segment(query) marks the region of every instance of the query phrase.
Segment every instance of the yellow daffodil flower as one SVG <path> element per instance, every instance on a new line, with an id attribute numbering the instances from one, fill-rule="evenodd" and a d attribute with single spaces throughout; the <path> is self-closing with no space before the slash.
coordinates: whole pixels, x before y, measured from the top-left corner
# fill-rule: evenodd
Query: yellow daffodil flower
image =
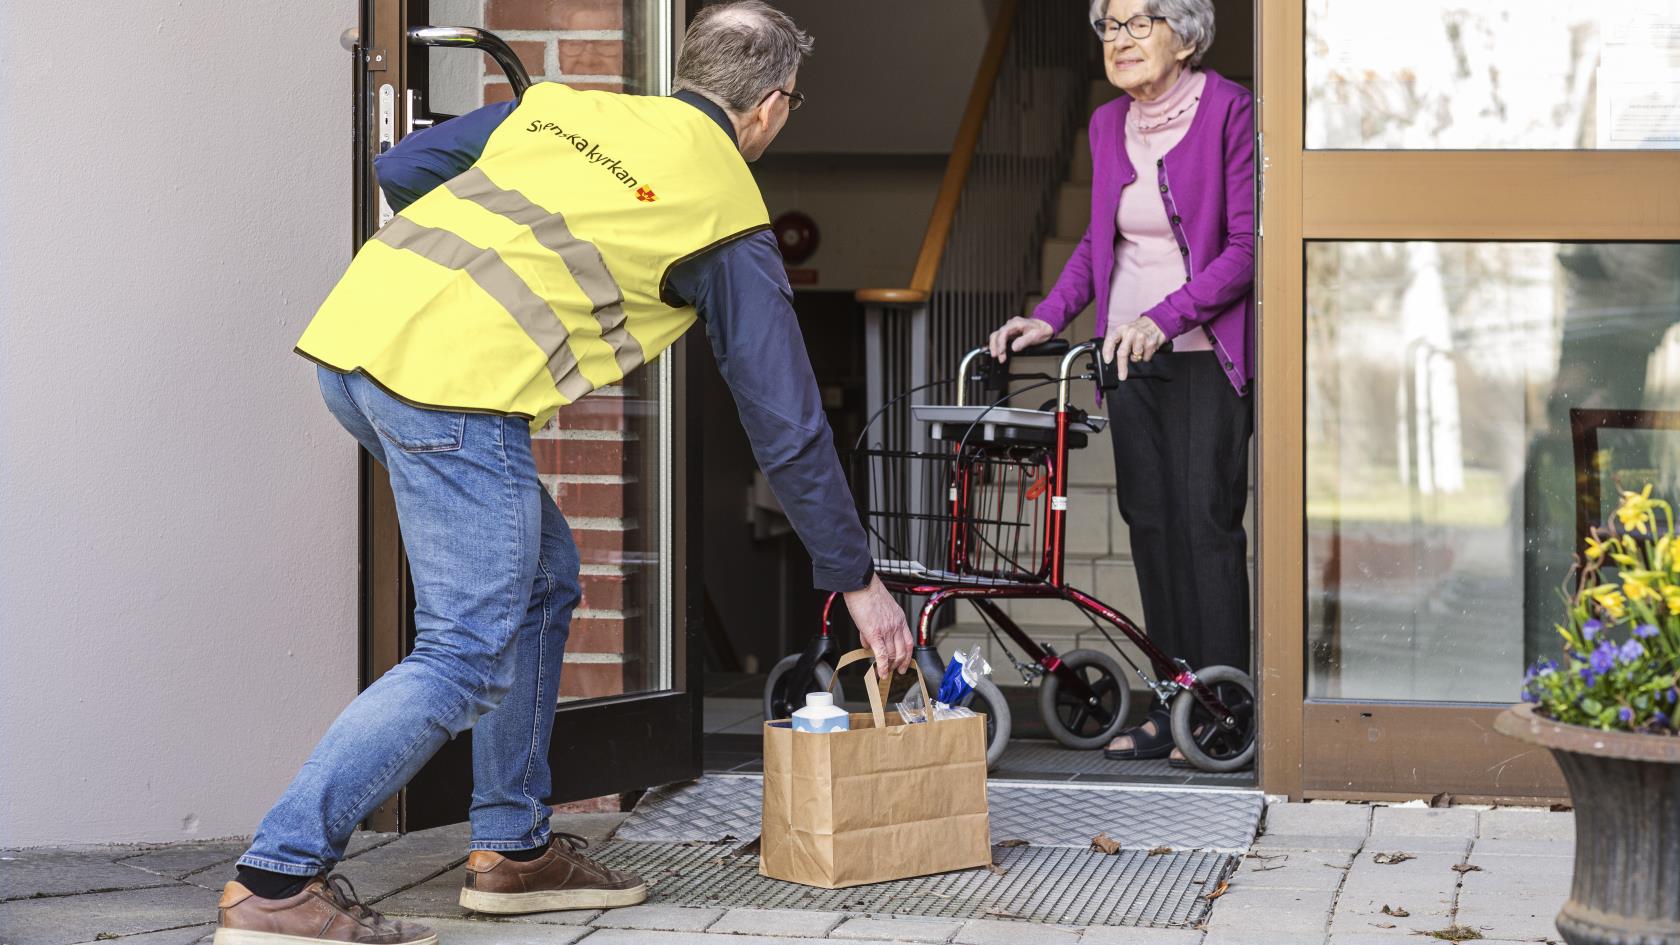
<path id="1" fill-rule="evenodd" d="M 1626 614 L 1626 599 L 1618 588 L 1614 585 L 1602 585 L 1589 592 L 1594 600 L 1614 619 L 1622 619 Z"/>
<path id="2" fill-rule="evenodd" d="M 1650 585 L 1653 578 L 1657 577 L 1656 573 L 1648 571 L 1631 570 L 1622 572 L 1622 584 L 1623 590 L 1628 600 L 1638 602 L 1649 596 L 1654 598 L 1655 594 Z"/>
<path id="3" fill-rule="evenodd" d="M 1601 540 L 1596 535 L 1587 537 L 1586 544 L 1586 555 L 1589 561 L 1599 561 L 1605 554 L 1607 549 L 1610 545 L 1609 541 Z"/>
<path id="4" fill-rule="evenodd" d="M 1680 586 L 1665 581 L 1659 586 L 1660 593 L 1671 615 L 1680 615 Z"/>
<path id="5" fill-rule="evenodd" d="M 1652 485 L 1648 482 L 1640 493 L 1626 491 L 1622 492 L 1622 502 L 1616 513 L 1624 529 L 1631 531 L 1644 531 L 1644 522 L 1653 512 L 1654 504 L 1651 499 Z"/>

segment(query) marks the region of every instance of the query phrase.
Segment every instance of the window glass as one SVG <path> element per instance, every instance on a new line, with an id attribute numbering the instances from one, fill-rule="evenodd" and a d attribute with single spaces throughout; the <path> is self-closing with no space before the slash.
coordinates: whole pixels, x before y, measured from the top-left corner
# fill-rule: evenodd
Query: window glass
<path id="1" fill-rule="evenodd" d="M 1306 146 L 1310 149 L 1583 149 L 1680 148 L 1680 4 L 1670 0 L 1619 0 L 1588 5 L 1571 0 L 1419 0 L 1404 4 L 1373 3 L 1368 0 L 1307 0 L 1306 91 Z"/>
<path id="2" fill-rule="evenodd" d="M 1554 625 L 1584 518 L 1613 507 L 1617 489 L 1637 489 L 1649 480 L 1672 503 L 1680 486 L 1680 243 L 1308 242 L 1307 247 L 1307 458 L 1309 698 L 1514 702 L 1525 665 L 1558 649 Z"/>

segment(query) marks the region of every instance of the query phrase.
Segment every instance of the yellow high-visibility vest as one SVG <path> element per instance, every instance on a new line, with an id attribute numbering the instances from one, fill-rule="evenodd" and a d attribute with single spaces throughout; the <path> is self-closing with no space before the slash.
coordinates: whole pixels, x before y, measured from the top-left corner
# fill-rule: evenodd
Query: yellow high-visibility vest
<path id="1" fill-rule="evenodd" d="M 673 266 L 726 241 L 769 226 L 763 199 L 736 146 L 714 120 L 688 103 L 672 98 L 576 91 L 554 82 L 533 85 L 489 139 L 480 158 L 470 169 L 413 202 L 363 245 L 298 342 L 297 352 L 337 372 L 362 371 L 391 394 L 420 406 L 520 416 L 539 428 L 562 406 L 621 378 L 671 345 L 697 318 L 693 308 L 665 293 L 665 282 Z"/>

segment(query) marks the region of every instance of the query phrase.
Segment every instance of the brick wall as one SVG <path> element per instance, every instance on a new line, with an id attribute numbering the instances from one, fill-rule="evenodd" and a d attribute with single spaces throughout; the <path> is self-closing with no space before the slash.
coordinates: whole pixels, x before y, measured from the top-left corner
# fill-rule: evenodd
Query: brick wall
<path id="1" fill-rule="evenodd" d="M 643 442 L 653 442 L 650 376 L 642 371 L 619 387 L 599 391 L 565 409 L 538 434 L 533 446 L 540 477 L 568 519 L 581 554 L 583 599 L 573 619 L 561 684 L 561 701 L 612 695 L 648 688 L 653 683 L 646 657 L 650 613 L 642 600 L 649 584 L 638 563 L 653 546 L 651 509 L 644 508 Z M 622 91 L 626 84 L 625 8 L 638 0 L 484 0 L 484 27 L 510 43 L 534 81 L 560 81 L 577 88 Z M 511 89 L 500 68 L 485 56 L 483 100 L 488 103 L 511 99 Z"/>
<path id="2" fill-rule="evenodd" d="M 577 88 L 622 91 L 625 84 L 625 7 L 636 0 L 485 0 L 485 27 L 510 43 L 534 81 L 547 80 L 563 82 Z M 486 59 L 484 101 L 488 103 L 511 99 L 511 90 L 499 67 Z"/>

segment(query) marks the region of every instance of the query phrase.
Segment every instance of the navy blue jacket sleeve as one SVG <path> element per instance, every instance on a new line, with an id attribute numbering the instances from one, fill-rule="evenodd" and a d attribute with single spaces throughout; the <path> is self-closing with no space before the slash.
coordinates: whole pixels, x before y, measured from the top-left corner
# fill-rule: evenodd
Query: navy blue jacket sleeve
<path id="1" fill-rule="evenodd" d="M 792 294 L 774 235 L 766 230 L 731 242 L 674 269 L 666 285 L 671 293 L 697 306 L 723 378 L 729 386 L 756 459 L 789 520 L 814 561 L 814 586 L 828 591 L 853 591 L 867 586 L 873 574 L 870 551 L 839 461 L 792 302 Z"/>
<path id="2" fill-rule="evenodd" d="M 518 104 L 513 101 L 485 105 L 466 114 L 407 135 L 390 150 L 374 157 L 376 176 L 391 208 L 398 212 L 431 190 L 468 169 L 481 155 L 489 137 Z"/>

